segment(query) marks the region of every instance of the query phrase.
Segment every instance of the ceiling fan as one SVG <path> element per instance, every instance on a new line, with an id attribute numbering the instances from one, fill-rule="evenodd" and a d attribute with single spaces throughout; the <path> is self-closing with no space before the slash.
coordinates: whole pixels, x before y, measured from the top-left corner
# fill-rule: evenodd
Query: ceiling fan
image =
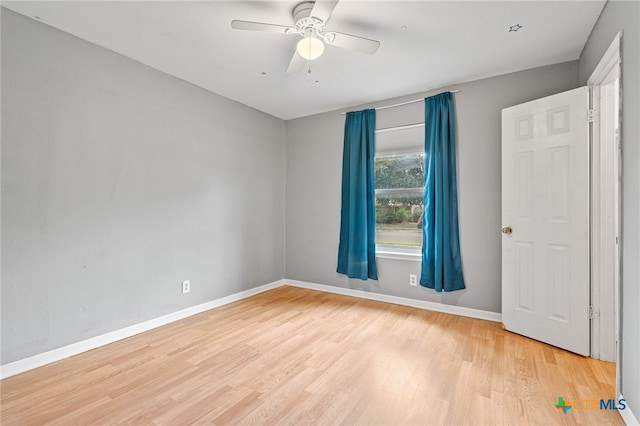
<path id="1" fill-rule="evenodd" d="M 311 61 L 322 55 L 325 43 L 331 45 L 368 54 L 374 54 L 381 43 L 378 41 L 338 32 L 325 32 L 325 25 L 339 0 L 317 0 L 315 1 L 307 1 L 297 4 L 293 9 L 292 14 L 294 25 L 292 26 L 237 20 L 231 21 L 231 27 L 235 29 L 271 32 L 286 35 L 297 35 L 303 37 L 297 44 L 296 49 L 287 69 L 287 73 L 292 73 L 297 71 L 304 65 L 305 61 Z"/>

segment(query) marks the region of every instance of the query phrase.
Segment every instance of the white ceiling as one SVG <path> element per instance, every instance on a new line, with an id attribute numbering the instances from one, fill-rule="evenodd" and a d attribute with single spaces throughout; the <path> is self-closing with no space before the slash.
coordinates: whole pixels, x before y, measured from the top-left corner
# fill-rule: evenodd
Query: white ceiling
<path id="1" fill-rule="evenodd" d="M 381 45 L 377 53 L 371 56 L 328 45 L 322 57 L 311 63 L 312 73 L 309 81 L 305 70 L 293 75 L 285 73 L 298 37 L 231 29 L 230 22 L 234 19 L 292 25 L 291 11 L 298 1 L 211 1 L 197 2 L 175 1 L 106 1 L 34 2 L 4 1 L 3 6 L 131 58 L 208 90 L 283 119 L 290 119 L 408 94 L 442 86 L 577 59 L 604 5 L 606 0 L 574 1 L 363 1 L 341 0 L 327 23 L 327 29 L 379 40 Z M 523 26 L 518 32 L 509 32 L 509 27 L 518 24 Z"/>

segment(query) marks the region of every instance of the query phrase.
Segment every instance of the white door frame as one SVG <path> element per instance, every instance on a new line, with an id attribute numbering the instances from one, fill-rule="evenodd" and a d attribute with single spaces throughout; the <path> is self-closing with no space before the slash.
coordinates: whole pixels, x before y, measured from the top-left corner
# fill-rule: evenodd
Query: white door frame
<path id="1" fill-rule="evenodd" d="M 620 46 L 622 33 L 619 32 L 588 80 L 591 93 L 591 107 L 594 111 L 591 126 L 591 155 L 592 159 L 591 182 L 591 215 L 592 219 L 591 226 L 592 239 L 591 244 L 591 305 L 594 313 L 591 322 L 591 356 L 595 358 L 613 358 L 607 354 L 615 353 L 615 360 L 619 367 L 620 355 L 618 340 L 619 325 L 620 269 L 620 218 L 621 182 L 620 139 L 617 134 L 601 138 L 601 120 L 615 116 L 618 121 L 618 129 L 620 129 L 622 95 L 621 84 L 621 67 Z M 609 83 L 607 79 L 616 71 L 619 83 L 616 102 L 601 110 L 600 91 L 601 85 Z M 619 368 L 617 368 L 616 381 L 617 394 L 619 395 Z M 612 190 L 610 182 L 618 182 Z"/>

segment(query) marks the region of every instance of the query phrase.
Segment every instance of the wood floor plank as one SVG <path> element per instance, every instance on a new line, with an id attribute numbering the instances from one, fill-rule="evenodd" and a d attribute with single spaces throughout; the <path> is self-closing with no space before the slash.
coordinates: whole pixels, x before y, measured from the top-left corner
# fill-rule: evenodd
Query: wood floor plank
<path id="1" fill-rule="evenodd" d="M 621 417 L 613 410 L 571 410 L 566 414 L 554 407 L 560 395 L 567 400 L 615 398 L 615 365 L 582 357 L 506 331 L 498 323 L 291 287 L 281 287 L 1 381 L 0 420 L 3 425 L 77 424 L 82 425 L 124 424 L 139 425 L 232 424 L 254 425 L 419 424 L 603 424 L 622 425 Z"/>

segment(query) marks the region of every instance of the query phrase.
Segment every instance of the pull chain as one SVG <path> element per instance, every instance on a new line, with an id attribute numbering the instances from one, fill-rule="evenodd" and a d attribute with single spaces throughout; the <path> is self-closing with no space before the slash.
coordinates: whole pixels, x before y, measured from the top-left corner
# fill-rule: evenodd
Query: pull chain
<path id="1" fill-rule="evenodd" d="M 308 47 L 307 64 L 307 81 L 310 83 L 312 80 L 311 76 L 312 78 L 311 61 L 311 52 L 312 48 L 311 43 L 308 43 Z"/>

